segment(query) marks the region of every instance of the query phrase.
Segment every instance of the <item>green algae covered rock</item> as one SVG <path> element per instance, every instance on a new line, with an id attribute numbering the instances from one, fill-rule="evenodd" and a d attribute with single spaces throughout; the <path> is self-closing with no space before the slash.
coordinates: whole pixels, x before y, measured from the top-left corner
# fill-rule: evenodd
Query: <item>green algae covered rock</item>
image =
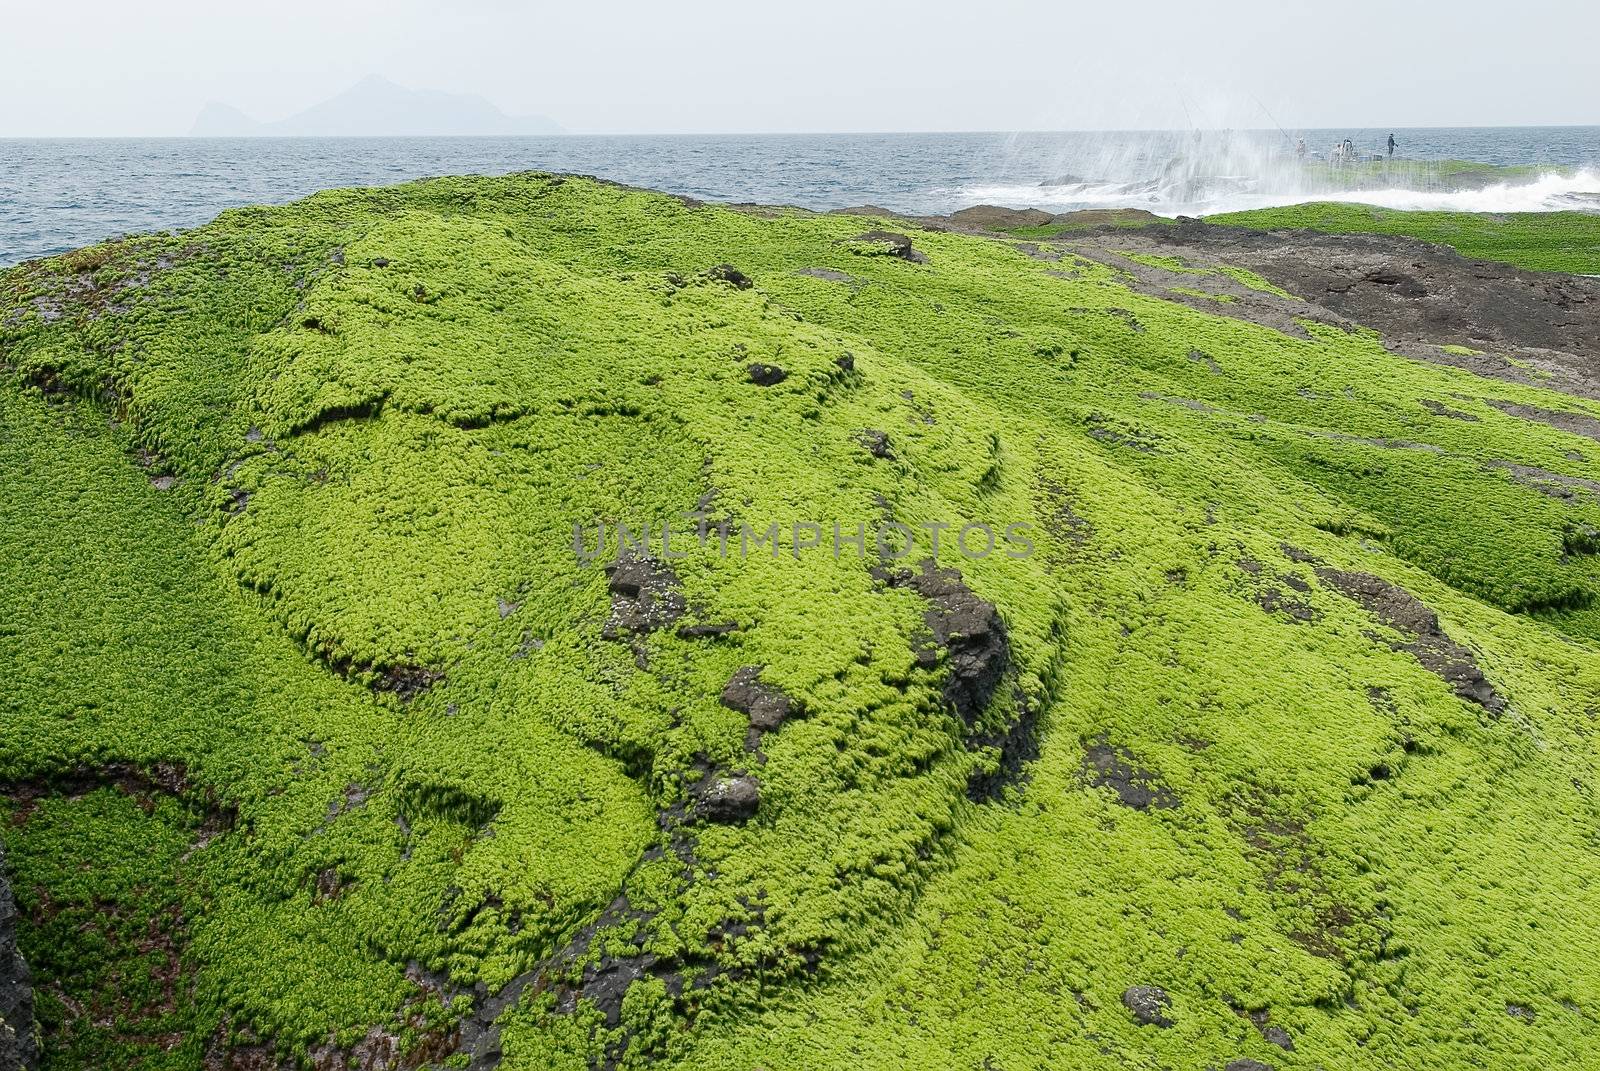
<path id="1" fill-rule="evenodd" d="M 195 232 L 114 242 L 0 274 L 0 822 L 49 1067 L 1342 1067 L 1584 1066 L 1600 1059 L 1600 870 L 1595 711 L 1600 709 L 1600 402 L 1525 369 L 1496 378 L 1417 338 L 1403 346 L 1247 268 L 1121 245 L 1043 248 L 859 217 L 736 211 L 578 179 L 532 174 L 325 193 L 288 207 L 235 210 Z"/>
<path id="2" fill-rule="evenodd" d="M 1526 269 L 1600 275 L 1600 215 L 1586 212 L 1505 213 L 1409 212 L 1348 203 L 1316 203 L 1208 216 L 1209 222 L 1263 229 L 1303 228 L 1334 233 L 1367 233 L 1409 236 L 1452 246 L 1466 256 L 1510 263 Z"/>

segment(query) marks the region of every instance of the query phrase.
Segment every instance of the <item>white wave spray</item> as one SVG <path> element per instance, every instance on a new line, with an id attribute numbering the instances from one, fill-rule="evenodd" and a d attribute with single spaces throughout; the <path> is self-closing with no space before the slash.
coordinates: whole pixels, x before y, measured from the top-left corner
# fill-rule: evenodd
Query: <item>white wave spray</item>
<path id="1" fill-rule="evenodd" d="M 1044 175 L 1024 179 L 1013 165 L 1004 179 L 970 183 L 953 193 L 964 204 L 988 203 L 1062 211 L 1091 208 L 1141 208 L 1162 216 L 1197 216 L 1318 201 L 1361 203 L 1396 209 L 1502 213 L 1571 210 L 1600 212 L 1600 168 L 1495 168 L 1458 162 L 1403 159 L 1351 144 L 1305 145 L 1303 155 L 1291 135 L 1246 131 L 1197 131 L 1167 134 L 1098 134 L 1081 136 L 1043 162 Z M 1029 169 L 1038 172 L 1041 162 L 1035 156 Z"/>

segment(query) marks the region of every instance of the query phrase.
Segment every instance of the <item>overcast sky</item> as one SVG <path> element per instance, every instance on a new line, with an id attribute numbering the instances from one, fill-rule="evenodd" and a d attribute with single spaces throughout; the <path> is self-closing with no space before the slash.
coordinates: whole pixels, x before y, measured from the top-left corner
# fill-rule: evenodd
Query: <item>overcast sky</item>
<path id="1" fill-rule="evenodd" d="M 707 132 L 1185 128 L 1600 124 L 1600 5 L 1591 0 L 1343 0 L 1313 3 L 1296 0 L 1129 0 L 1121 3 L 820 0 L 789 4 L 744 0 L 607 0 L 519 3 L 508 0 L 284 0 L 246 6 L 207 0 L 6 0 L 0 20 L 0 136 L 184 134 L 208 99 L 230 104 L 263 121 L 282 118 L 341 91 L 367 74 L 380 74 L 411 88 L 480 93 L 511 114 L 545 114 L 573 132 Z"/>

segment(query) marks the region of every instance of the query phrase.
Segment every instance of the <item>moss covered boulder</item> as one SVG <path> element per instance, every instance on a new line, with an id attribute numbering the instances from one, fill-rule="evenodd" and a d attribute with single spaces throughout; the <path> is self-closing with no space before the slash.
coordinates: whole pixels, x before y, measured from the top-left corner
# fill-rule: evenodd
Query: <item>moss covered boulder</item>
<path id="1" fill-rule="evenodd" d="M 824 1068 L 1577 1067 L 1600 1061 L 1600 871 L 1596 728 L 1600 696 L 1600 413 L 1583 363 L 1515 333 L 1479 342 L 1363 323 L 1361 308 L 1295 292 L 1280 265 L 1130 232 L 1019 242 L 860 217 L 710 206 L 572 177 L 528 174 L 325 193 L 287 207 L 234 210 L 197 231 L 114 242 L 0 274 L 0 821 L 48 1068 Z"/>

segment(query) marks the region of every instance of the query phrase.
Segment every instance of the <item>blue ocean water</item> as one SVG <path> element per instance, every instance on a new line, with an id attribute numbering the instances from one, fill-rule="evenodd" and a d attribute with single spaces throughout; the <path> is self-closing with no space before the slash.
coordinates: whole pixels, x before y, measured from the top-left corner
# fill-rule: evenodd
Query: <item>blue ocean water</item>
<path id="1" fill-rule="evenodd" d="M 907 212 L 943 212 L 982 202 L 1063 210 L 1078 207 L 1143 207 L 1170 216 L 1311 200 L 1326 191 L 1307 187 L 1292 143 L 1304 137 L 1311 161 L 1348 137 L 1363 154 L 1381 154 L 1389 130 L 1296 132 L 939 134 L 190 139 L 0 139 L 0 265 L 64 251 L 121 234 L 184 228 L 207 222 L 225 208 L 254 203 L 283 203 L 329 187 L 385 184 L 444 174 L 491 174 L 533 169 L 583 173 L 710 200 L 794 205 L 822 209 L 872 204 Z M 1388 189 L 1352 198 L 1403 206 L 1502 211 L 1600 207 L 1600 127 L 1393 130 L 1400 147 Z M 1511 190 L 1453 190 L 1440 182 L 1428 163 L 1442 158 L 1587 169 L 1523 182 Z"/>

